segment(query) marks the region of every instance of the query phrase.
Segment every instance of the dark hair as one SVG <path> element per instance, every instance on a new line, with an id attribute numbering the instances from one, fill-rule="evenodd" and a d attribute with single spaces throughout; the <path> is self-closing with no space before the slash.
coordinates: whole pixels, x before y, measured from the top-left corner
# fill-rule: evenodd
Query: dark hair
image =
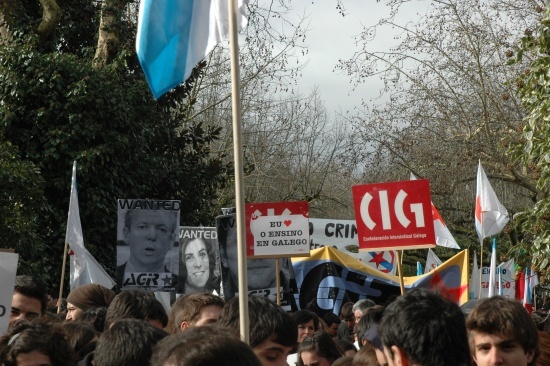
<path id="1" fill-rule="evenodd" d="M 304 366 L 303 359 L 302 361 L 301 354 L 304 352 L 315 352 L 317 355 L 326 359 L 332 364 L 336 359 L 343 356 L 341 351 L 336 344 L 330 335 L 323 331 L 317 331 L 310 337 L 305 338 L 298 346 L 298 359 L 297 366 Z"/>
<path id="2" fill-rule="evenodd" d="M 385 308 L 381 323 L 378 329 L 378 334 L 384 346 L 390 349 L 394 345 L 400 348 L 411 363 L 422 365 L 446 365 L 467 366 L 471 365 L 471 359 L 466 331 L 464 316 L 458 305 L 442 297 L 434 292 L 424 289 L 415 289 L 399 297 Z"/>
<path id="3" fill-rule="evenodd" d="M 374 345 L 366 345 L 360 349 L 354 357 L 352 364 L 352 366 L 380 366 L 376 355 L 376 351 Z"/>
<path id="4" fill-rule="evenodd" d="M 69 346 L 73 349 L 79 360 L 95 349 L 96 339 L 95 339 L 98 333 L 94 327 L 88 323 L 77 321 L 71 321 L 60 324 Z"/>
<path id="5" fill-rule="evenodd" d="M 96 330 L 96 331 L 100 333 L 104 331 L 105 320 L 106 318 L 107 308 L 103 307 L 97 307 L 93 308 L 85 309 L 80 320 L 80 321 L 85 322 L 92 325 Z"/>
<path id="6" fill-rule="evenodd" d="M 355 335 L 356 333 L 359 348 L 363 348 L 363 340 L 365 340 L 365 333 L 375 324 L 379 324 L 381 320 L 383 314 L 384 308 L 381 306 L 377 305 L 367 309 L 366 313 L 363 315 L 355 327 Z"/>
<path id="7" fill-rule="evenodd" d="M 536 365 L 539 366 L 546 366 L 550 365 L 550 334 L 544 331 L 540 331 L 538 332 L 539 336 L 539 346 L 541 353 L 539 357 L 538 358 Z"/>
<path id="8" fill-rule="evenodd" d="M 116 321 L 123 319 L 157 320 L 166 328 L 168 320 L 167 314 L 161 303 L 155 298 L 153 293 L 138 289 L 129 289 L 121 292 L 112 301 L 107 310 L 105 322 L 105 329 L 107 329 Z"/>
<path id="9" fill-rule="evenodd" d="M 168 316 L 168 324 L 165 329 L 168 333 L 173 334 L 179 333 L 182 322 L 187 321 L 191 323 L 196 322 L 203 307 L 213 305 L 223 308 L 225 304 L 224 300 L 220 297 L 209 293 L 198 293 L 184 296 L 178 299 L 173 305 Z"/>
<path id="10" fill-rule="evenodd" d="M 348 302 L 344 304 L 343 304 L 341 308 L 340 315 L 344 320 L 350 319 L 354 315 L 352 310 L 354 303 L 352 302 Z"/>
<path id="11" fill-rule="evenodd" d="M 203 325 L 205 326 L 191 328 L 182 333 L 172 335 L 160 341 L 156 348 L 151 361 L 151 366 L 163 366 L 167 364 L 182 366 L 208 366 L 212 365 L 223 366 L 241 365 L 244 366 L 261 366 L 260 362 L 252 350 L 248 345 L 237 338 L 234 333 L 229 330 L 212 325 Z"/>
<path id="12" fill-rule="evenodd" d="M 357 349 L 354 345 L 354 344 L 346 340 L 336 339 L 334 340 L 337 346 L 344 355 L 346 351 L 352 350 L 357 351 Z"/>
<path id="13" fill-rule="evenodd" d="M 333 324 L 339 324 L 341 323 L 341 319 L 335 314 L 331 312 L 329 312 L 325 314 L 323 318 L 324 321 L 327 325 L 329 327 Z"/>
<path id="14" fill-rule="evenodd" d="M 298 310 L 292 314 L 292 316 L 296 322 L 297 325 L 299 326 L 303 324 L 307 323 L 313 320 L 314 325 L 314 329 L 315 331 L 319 330 L 319 317 L 314 312 L 307 310 Z"/>
<path id="15" fill-rule="evenodd" d="M 27 275 L 16 276 L 14 287 L 14 293 L 16 292 L 27 297 L 36 299 L 40 301 L 41 305 L 41 314 L 44 314 L 46 310 L 48 301 L 47 294 L 42 285 L 32 277 Z"/>
<path id="16" fill-rule="evenodd" d="M 251 296 L 248 298 L 249 322 L 250 326 L 249 333 L 249 342 L 252 349 L 269 339 L 284 346 L 294 347 L 297 340 L 297 325 L 293 318 L 281 307 L 272 302 L 266 298 L 257 296 Z M 220 326 L 224 326 L 239 334 L 240 328 L 239 307 L 238 298 L 233 298 L 227 302 L 219 318 L 218 323 Z"/>
<path id="17" fill-rule="evenodd" d="M 17 321 L 8 334 L 0 338 L 0 358 L 3 366 L 17 366 L 16 358 L 20 355 L 37 351 L 49 357 L 53 365 L 60 366 L 71 366 L 75 365 L 75 354 L 69 345 L 59 324 L 51 324 L 45 322 L 39 318 L 31 322 L 27 321 Z"/>
<path id="18" fill-rule="evenodd" d="M 528 366 L 535 366 L 538 355 L 540 354 L 538 332 L 535 324 L 527 311 L 519 302 L 499 296 L 482 299 L 476 304 L 469 314 L 466 320 L 466 324 L 469 334 L 470 348 L 474 353 L 473 340 L 473 332 L 502 335 L 509 338 L 512 338 L 520 344 L 526 353 L 535 351 L 535 356 Z"/>
<path id="19" fill-rule="evenodd" d="M 102 334 L 98 341 L 93 360 L 94 366 L 148 366 L 156 343 L 168 335 L 164 330 L 157 328 L 142 320 L 134 319 L 123 319 L 116 322 Z"/>
<path id="20" fill-rule="evenodd" d="M 210 292 L 214 290 L 219 290 L 218 286 L 219 280 L 214 271 L 216 266 L 215 251 L 212 245 L 212 241 L 201 238 L 185 238 L 181 240 L 180 247 L 181 256 L 180 260 L 179 273 L 179 286 L 178 293 L 185 293 L 185 287 L 188 274 L 185 259 L 185 251 L 188 244 L 192 241 L 198 240 L 202 242 L 207 250 L 209 265 L 209 276 L 207 281 L 205 285 L 205 291 Z"/>
<path id="21" fill-rule="evenodd" d="M 343 356 L 334 361 L 331 366 L 351 366 L 353 361 L 354 357 L 348 356 Z"/>

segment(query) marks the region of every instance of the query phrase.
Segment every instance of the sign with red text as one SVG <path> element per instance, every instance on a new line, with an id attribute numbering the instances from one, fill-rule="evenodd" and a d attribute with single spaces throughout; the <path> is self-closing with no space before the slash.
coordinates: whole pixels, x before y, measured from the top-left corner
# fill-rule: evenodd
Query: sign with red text
<path id="1" fill-rule="evenodd" d="M 360 185 L 352 186 L 360 250 L 402 249 L 432 248 L 436 246 L 431 205 L 430 189 L 428 180 L 414 180 Z"/>
<path id="2" fill-rule="evenodd" d="M 309 238 L 309 213 L 308 202 L 302 201 L 298 202 L 280 202 L 247 204 L 245 207 L 247 247 L 247 256 L 255 258 L 309 256 L 310 249 Z"/>

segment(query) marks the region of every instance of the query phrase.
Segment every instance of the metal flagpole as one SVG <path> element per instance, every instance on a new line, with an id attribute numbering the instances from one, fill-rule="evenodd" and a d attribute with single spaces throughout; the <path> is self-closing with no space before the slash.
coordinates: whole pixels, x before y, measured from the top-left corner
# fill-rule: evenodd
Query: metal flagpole
<path id="1" fill-rule="evenodd" d="M 234 159 L 235 183 L 236 228 L 237 232 L 238 260 L 238 276 L 239 298 L 240 324 L 240 332 L 241 338 L 245 343 L 249 343 L 248 291 L 246 256 L 246 238 L 244 208 L 244 178 L 241 125 L 242 125 L 242 117 L 240 93 L 240 76 L 238 50 L 237 9 L 237 5 L 236 0 L 229 0 L 229 5 L 228 9 L 229 15 L 230 39 L 231 72 L 232 84 L 232 104 Z"/>

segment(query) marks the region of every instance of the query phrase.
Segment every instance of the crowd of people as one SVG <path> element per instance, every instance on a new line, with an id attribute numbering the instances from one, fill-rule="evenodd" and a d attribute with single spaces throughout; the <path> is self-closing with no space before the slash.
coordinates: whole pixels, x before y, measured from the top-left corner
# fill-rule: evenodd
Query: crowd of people
<path id="1" fill-rule="evenodd" d="M 265 297 L 253 296 L 248 297 L 248 316 L 249 338 L 245 344 L 240 338 L 239 298 L 235 297 L 227 301 L 216 295 L 204 291 L 181 296 L 167 312 L 152 292 L 132 288 L 117 294 L 101 285 L 89 284 L 73 289 L 67 297 L 65 312 L 57 313 L 51 297 L 29 276 L 17 276 L 15 284 L 8 332 L 0 338 L 0 366 L 188 366 L 216 365 L 273 366 L 346 366 L 550 366 L 550 334 L 538 328 L 530 315 L 518 301 L 498 296 L 482 299 L 466 316 L 458 305 L 433 291 L 418 289 L 412 290 L 383 306 L 368 299 L 343 304 L 340 314 L 326 313 L 322 314 L 306 309 L 289 312 Z"/>

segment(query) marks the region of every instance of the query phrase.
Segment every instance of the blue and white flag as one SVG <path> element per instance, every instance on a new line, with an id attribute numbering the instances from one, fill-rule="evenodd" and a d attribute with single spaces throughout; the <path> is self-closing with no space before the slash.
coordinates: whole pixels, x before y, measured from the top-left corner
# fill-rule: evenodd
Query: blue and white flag
<path id="1" fill-rule="evenodd" d="M 142 0 L 140 5 L 136 43 L 136 51 L 151 91 L 156 99 L 183 82 L 190 76 L 195 65 L 205 58 L 215 46 L 229 35 L 229 23 L 228 0 Z M 249 0 L 238 0 L 237 22 L 239 30 L 246 26 L 247 22 L 245 5 Z"/>

